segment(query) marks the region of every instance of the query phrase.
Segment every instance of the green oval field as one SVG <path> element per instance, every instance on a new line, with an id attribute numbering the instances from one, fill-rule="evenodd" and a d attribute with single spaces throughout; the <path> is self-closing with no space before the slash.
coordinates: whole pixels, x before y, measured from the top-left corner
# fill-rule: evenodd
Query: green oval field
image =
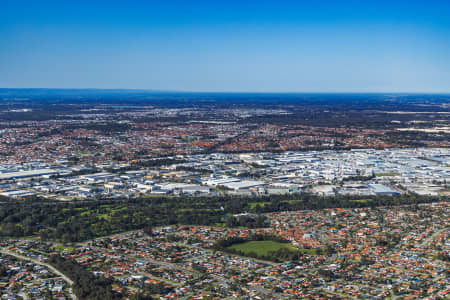
<path id="1" fill-rule="evenodd" d="M 268 254 L 268 252 L 272 251 L 276 251 L 282 248 L 287 248 L 287 249 L 296 251 L 297 249 L 291 246 L 287 243 L 283 243 L 272 241 L 247 241 L 249 242 L 239 243 L 228 247 L 228 248 L 243 252 L 243 253 L 247 254 L 251 252 L 255 253 L 259 256 L 263 256 Z"/>

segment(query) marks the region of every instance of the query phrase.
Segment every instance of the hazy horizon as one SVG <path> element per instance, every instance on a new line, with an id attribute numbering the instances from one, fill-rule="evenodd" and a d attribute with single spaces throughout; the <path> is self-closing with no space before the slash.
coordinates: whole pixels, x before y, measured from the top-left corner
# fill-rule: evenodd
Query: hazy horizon
<path id="1" fill-rule="evenodd" d="M 354 97 L 362 97 L 366 96 L 373 97 L 391 97 L 430 96 L 441 96 L 446 97 L 450 96 L 450 92 L 357 92 L 335 92 L 331 91 L 327 92 L 295 92 L 290 91 L 270 92 L 240 91 L 193 91 L 171 90 L 141 89 L 117 88 L 24 88 L 6 88 L 0 87 L 0 100 L 4 100 L 10 97 L 37 97 L 77 96 L 86 97 L 98 95 L 104 97 L 109 95 L 115 97 L 120 96 L 125 97 L 137 95 L 141 97 L 151 96 L 152 97 L 169 97 L 173 96 L 178 97 L 185 96 L 190 97 L 194 96 L 203 97 L 207 97 L 214 96 L 221 97 L 225 96 L 242 98 L 243 96 L 254 97 L 264 99 L 272 97 L 284 97 L 288 99 L 299 97 L 303 98 L 308 97 L 313 98 L 322 96 L 337 97 L 347 96 Z"/>
<path id="2" fill-rule="evenodd" d="M 7 87 L 0 87 L 0 91 L 5 90 L 14 90 L 16 91 L 29 90 L 68 91 L 109 91 L 132 92 L 165 93 L 187 93 L 210 94 L 275 94 L 298 95 L 309 95 L 322 94 L 339 95 L 352 94 L 357 95 L 372 94 L 377 95 L 394 94 L 403 95 L 401 94 L 410 95 L 432 94 L 441 95 L 445 95 L 450 94 L 450 92 L 401 92 L 403 91 L 395 92 L 390 91 L 362 92 L 340 91 L 329 91 L 325 92 L 317 91 L 266 91 L 259 92 L 261 91 L 212 91 L 206 90 L 202 91 L 192 90 L 164 90 L 140 88 L 108 88 L 86 87 L 73 88 L 69 87 L 65 88 L 41 87 L 25 87 L 21 88 Z"/>

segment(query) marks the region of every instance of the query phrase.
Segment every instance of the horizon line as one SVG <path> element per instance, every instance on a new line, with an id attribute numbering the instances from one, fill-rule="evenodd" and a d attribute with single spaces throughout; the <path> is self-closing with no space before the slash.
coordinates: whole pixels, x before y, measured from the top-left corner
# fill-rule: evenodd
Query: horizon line
<path id="1" fill-rule="evenodd" d="M 299 94 L 420 94 L 424 95 L 428 94 L 433 95 L 450 95 L 450 91 L 431 92 L 427 91 L 356 91 L 214 91 L 182 90 L 160 90 L 156 89 L 134 88 L 98 88 L 94 87 L 78 88 L 33 87 L 23 87 L 19 88 L 13 87 L 0 87 L 0 90 L 66 90 L 81 91 L 85 90 L 102 91 L 137 91 L 159 93 L 188 93 L 211 94 L 284 94 L 288 95 Z"/>

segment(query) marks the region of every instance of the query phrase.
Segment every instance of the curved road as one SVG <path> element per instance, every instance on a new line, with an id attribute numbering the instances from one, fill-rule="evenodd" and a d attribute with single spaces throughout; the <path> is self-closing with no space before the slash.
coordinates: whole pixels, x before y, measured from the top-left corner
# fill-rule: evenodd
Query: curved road
<path id="1" fill-rule="evenodd" d="M 35 259 L 20 255 L 15 253 L 8 250 L 1 249 L 0 252 L 1 253 L 6 255 L 10 255 L 16 257 L 16 258 L 29 261 L 39 265 L 45 266 L 51 270 L 53 272 L 58 275 L 71 286 L 73 285 L 73 281 L 55 268 L 49 264 L 40 261 Z M 73 293 L 71 289 L 69 290 L 70 294 L 73 300 L 76 300 L 77 298 Z"/>

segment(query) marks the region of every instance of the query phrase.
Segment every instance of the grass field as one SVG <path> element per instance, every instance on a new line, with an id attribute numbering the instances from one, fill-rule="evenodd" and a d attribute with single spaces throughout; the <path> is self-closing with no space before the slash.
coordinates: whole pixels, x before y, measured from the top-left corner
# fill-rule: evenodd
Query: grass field
<path id="1" fill-rule="evenodd" d="M 62 251 L 72 251 L 76 248 L 75 247 L 71 247 L 63 245 L 56 245 L 55 247 L 55 251 L 56 250 L 61 252 Z"/>
<path id="2" fill-rule="evenodd" d="M 272 241 L 248 241 L 250 242 L 246 242 L 232 245 L 227 248 L 238 250 L 243 252 L 244 253 L 256 252 L 255 253 L 259 256 L 263 256 L 267 254 L 268 252 L 272 251 L 276 251 L 282 248 L 287 248 L 290 250 L 298 250 L 287 243 L 283 243 Z"/>
<path id="3" fill-rule="evenodd" d="M 399 174 L 397 173 L 376 173 L 376 177 L 380 177 L 395 176 L 399 176 Z"/>
<path id="4" fill-rule="evenodd" d="M 258 205 L 262 206 L 263 208 L 266 204 L 268 204 L 266 205 L 271 204 L 271 202 L 251 202 L 249 203 L 250 209 L 256 208 L 255 207 Z"/>
<path id="5" fill-rule="evenodd" d="M 354 200 L 349 200 L 352 202 L 365 203 L 369 201 L 371 199 L 358 199 Z"/>
<path id="6" fill-rule="evenodd" d="M 271 251 L 276 251 L 282 248 L 286 248 L 292 251 L 299 251 L 304 254 L 317 255 L 317 249 L 302 249 L 296 248 L 292 246 L 288 243 L 282 243 L 274 241 L 247 241 L 249 242 L 240 243 L 229 246 L 227 249 L 232 249 L 243 252 L 245 255 L 252 252 L 256 253 L 259 256 L 265 256 Z"/>

